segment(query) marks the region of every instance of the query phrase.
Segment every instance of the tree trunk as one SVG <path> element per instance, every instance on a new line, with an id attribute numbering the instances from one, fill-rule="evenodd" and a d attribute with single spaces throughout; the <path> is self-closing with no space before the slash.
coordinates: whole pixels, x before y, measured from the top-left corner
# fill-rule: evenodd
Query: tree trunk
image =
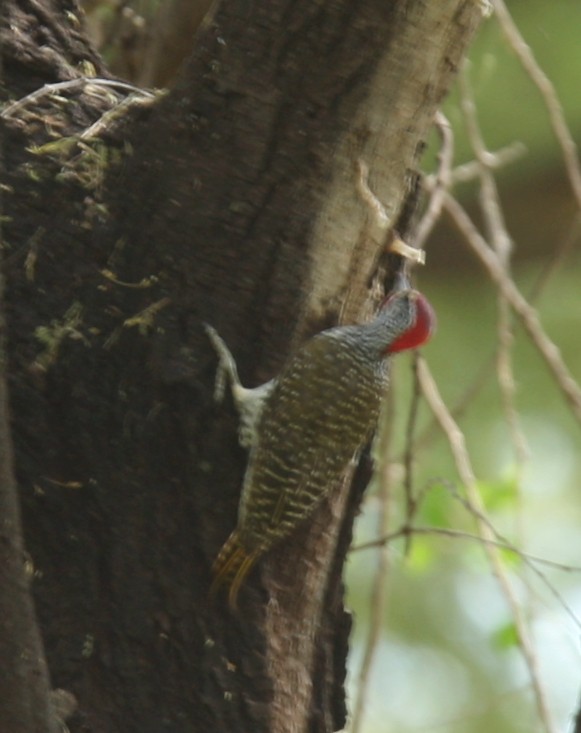
<path id="1" fill-rule="evenodd" d="M 232 402 L 218 407 L 211 396 L 216 363 L 201 324 L 212 323 L 235 353 L 243 383 L 252 386 L 275 376 L 289 351 L 306 336 L 341 319 L 353 322 L 369 313 L 375 284 L 394 276 L 399 260 L 383 256 L 385 245 L 357 191 L 357 162 L 370 165 L 372 188 L 385 205 L 391 224 L 405 233 L 418 161 L 430 124 L 484 10 L 478 0 L 372 0 L 321 2 L 310 0 L 228 0 L 205 21 L 178 83 L 166 96 L 120 103 L 122 87 L 72 82 L 4 109 L 2 122 L 6 148 L 5 255 L 13 433 L 27 547 L 36 568 L 34 591 L 53 684 L 74 692 L 80 709 L 68 725 L 73 733 L 250 731 L 327 733 L 345 726 L 344 678 L 350 620 L 342 605 L 342 567 L 365 478 L 343 482 L 308 524 L 261 562 L 241 592 L 238 613 L 230 613 L 224 596 L 208 601 L 211 562 L 233 527 L 246 457 L 238 443 Z M 85 41 L 68 1 L 6 0 L 3 36 L 5 87 L 13 100 L 49 82 L 75 80 L 81 69 L 107 73 Z"/>
<path id="2" fill-rule="evenodd" d="M 15 733 L 50 733 L 55 730 L 50 708 L 48 675 L 44 653 L 31 596 L 28 570 L 23 545 L 19 500 L 13 470 L 12 442 L 10 436 L 5 372 L 6 360 L 4 330 L 5 326 L 2 310 L 3 279 L 0 273 L 0 620 L 0 730 Z"/>

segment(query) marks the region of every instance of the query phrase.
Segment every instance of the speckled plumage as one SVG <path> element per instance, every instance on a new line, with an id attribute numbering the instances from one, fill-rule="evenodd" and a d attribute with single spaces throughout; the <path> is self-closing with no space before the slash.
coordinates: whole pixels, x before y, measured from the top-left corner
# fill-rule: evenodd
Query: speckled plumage
<path id="1" fill-rule="evenodd" d="M 254 391 L 245 389 L 239 384 L 233 359 L 215 332 L 209 328 L 209 334 L 220 356 L 222 367 L 230 374 L 234 397 L 242 413 L 242 439 L 251 448 L 242 490 L 237 526 L 223 547 L 214 565 L 214 588 L 230 583 L 230 603 L 234 606 L 239 588 L 255 561 L 275 544 L 287 536 L 310 515 L 322 500 L 337 484 L 350 461 L 370 437 L 377 424 L 382 398 L 388 383 L 390 345 L 415 326 L 417 319 L 417 300 L 424 297 L 413 291 L 404 291 L 391 297 L 370 324 L 334 328 L 314 336 L 290 359 L 277 379 Z"/>

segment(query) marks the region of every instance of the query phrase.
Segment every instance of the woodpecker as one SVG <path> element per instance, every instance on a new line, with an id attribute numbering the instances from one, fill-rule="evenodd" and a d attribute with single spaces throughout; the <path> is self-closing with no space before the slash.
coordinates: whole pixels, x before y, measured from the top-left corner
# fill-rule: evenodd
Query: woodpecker
<path id="1" fill-rule="evenodd" d="M 240 587 L 256 561 L 274 545 L 290 535 L 298 525 L 303 523 L 337 484 L 350 462 L 370 437 L 376 427 L 382 399 L 388 384 L 390 355 L 420 346 L 428 340 L 435 326 L 435 315 L 427 299 L 417 291 L 407 288 L 387 297 L 373 321 L 365 324 L 338 327 L 323 331 L 307 341 L 287 363 L 278 377 L 255 389 L 246 389 L 241 385 L 234 360 L 224 341 L 210 325 L 205 328 L 219 358 L 215 397 L 222 400 L 227 377 L 240 415 L 240 443 L 250 451 L 240 499 L 237 525 L 223 546 L 213 565 L 212 594 L 222 585 L 229 585 L 229 604 L 234 609 Z"/>

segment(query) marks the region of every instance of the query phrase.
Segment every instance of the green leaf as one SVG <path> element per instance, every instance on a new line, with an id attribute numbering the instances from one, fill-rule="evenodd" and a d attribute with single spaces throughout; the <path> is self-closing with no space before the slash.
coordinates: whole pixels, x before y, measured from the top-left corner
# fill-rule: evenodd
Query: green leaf
<path id="1" fill-rule="evenodd" d="M 519 644 L 519 642 L 517 630 L 515 625 L 512 621 L 507 624 L 497 629 L 494 633 L 492 637 L 493 646 L 500 650 L 505 650 L 517 648 Z"/>
<path id="2" fill-rule="evenodd" d="M 492 481 L 486 481 L 482 480 L 478 481 L 478 488 L 488 510 L 497 510 L 513 504 L 518 493 L 518 485 L 516 475 L 514 471 L 510 470 L 507 475 Z"/>

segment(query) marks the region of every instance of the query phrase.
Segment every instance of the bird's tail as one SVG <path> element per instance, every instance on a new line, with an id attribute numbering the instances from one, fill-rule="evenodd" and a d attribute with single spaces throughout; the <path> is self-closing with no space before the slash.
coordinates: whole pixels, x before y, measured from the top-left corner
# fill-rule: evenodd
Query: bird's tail
<path id="1" fill-rule="evenodd" d="M 238 531 L 234 530 L 221 549 L 212 567 L 213 579 L 210 589 L 210 595 L 214 596 L 221 586 L 229 586 L 228 597 L 229 605 L 232 610 L 236 610 L 238 593 L 242 584 L 257 560 L 260 554 L 259 550 L 248 552 L 241 543 Z"/>

